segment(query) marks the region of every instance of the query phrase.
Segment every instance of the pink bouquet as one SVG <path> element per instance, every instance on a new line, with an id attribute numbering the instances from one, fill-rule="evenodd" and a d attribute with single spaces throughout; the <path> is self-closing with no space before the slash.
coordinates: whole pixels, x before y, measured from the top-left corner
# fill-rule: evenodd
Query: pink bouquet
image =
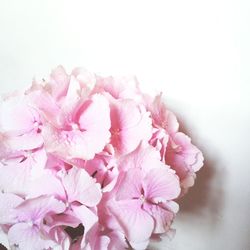
<path id="1" fill-rule="evenodd" d="M 128 248 L 145 249 L 149 243 L 150 238 L 167 233 L 178 210 L 177 199 L 186 192 L 188 188 L 194 184 L 195 174 L 203 165 L 203 156 L 197 147 L 192 144 L 190 138 L 183 133 L 178 131 L 179 125 L 174 114 L 166 108 L 159 95 L 153 98 L 141 92 L 135 78 L 124 78 L 101 77 L 80 68 L 75 68 L 69 76 L 60 65 L 51 74 L 49 78 L 40 82 L 34 81 L 31 87 L 23 93 L 14 93 L 4 98 L 0 105 L 0 243 L 11 249 L 32 250 L 52 249 L 119 250 Z"/>

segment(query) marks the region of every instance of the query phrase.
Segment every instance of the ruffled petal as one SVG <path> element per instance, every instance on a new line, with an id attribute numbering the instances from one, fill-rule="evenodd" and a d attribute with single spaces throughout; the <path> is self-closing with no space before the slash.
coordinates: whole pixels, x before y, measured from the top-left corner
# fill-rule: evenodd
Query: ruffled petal
<path id="1" fill-rule="evenodd" d="M 166 232 L 169 230 L 175 215 L 172 211 L 165 208 L 160 205 L 154 205 L 150 204 L 147 209 L 148 213 L 152 216 L 155 222 L 155 225 L 153 233 L 157 234 L 161 234 Z"/>

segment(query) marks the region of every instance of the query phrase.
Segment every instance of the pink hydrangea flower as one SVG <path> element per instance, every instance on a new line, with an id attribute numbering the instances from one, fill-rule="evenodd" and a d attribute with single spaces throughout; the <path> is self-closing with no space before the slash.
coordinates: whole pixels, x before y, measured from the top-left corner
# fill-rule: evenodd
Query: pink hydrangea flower
<path id="1" fill-rule="evenodd" d="M 111 143 L 116 150 L 121 154 L 126 154 L 131 152 L 136 149 L 140 142 L 146 140 L 146 141 L 150 139 L 152 132 L 152 128 L 151 124 L 152 122 L 149 116 L 151 114 L 145 111 L 145 107 L 137 105 L 135 102 L 129 99 L 124 99 L 126 100 L 121 100 L 115 101 L 111 103 Z"/>
<path id="2" fill-rule="evenodd" d="M 203 161 L 204 159 L 200 150 L 195 146 L 191 143 L 191 139 L 183 133 L 179 132 L 171 137 L 168 144 L 166 151 L 165 158 L 166 163 L 170 165 L 175 170 L 179 177 L 183 188 L 187 188 L 194 185 L 195 174 L 203 165 Z"/>
<path id="3" fill-rule="evenodd" d="M 203 157 L 201 151 L 191 143 L 191 139 L 179 130 L 179 124 L 175 115 L 163 103 L 161 95 L 151 97 L 141 92 L 137 79 L 133 77 L 101 77 L 82 68 L 75 68 L 69 75 L 62 66 L 58 66 L 48 77 L 40 81 L 33 80 L 32 86 L 25 91 L 8 95 L 0 104 L 0 243 L 9 249 L 62 250 L 99 250 L 146 249 L 152 236 L 160 236 L 170 232 L 172 223 L 178 211 L 178 199 L 187 192 L 188 188 L 194 184 L 196 173 L 203 165 Z"/>
<path id="4" fill-rule="evenodd" d="M 2 139 L 1 140 L 2 147 L 6 148 L 5 152 L 6 151 L 10 151 L 31 150 L 43 146 L 43 139 L 40 132 L 41 132 L 42 122 L 39 112 L 34 108 L 24 96 L 13 96 L 15 95 L 9 97 L 0 104 L 0 131 Z"/>
<path id="5" fill-rule="evenodd" d="M 3 224 L 7 224 L 11 225 L 8 231 L 8 236 L 9 244 L 11 248 L 30 249 L 45 249 L 52 248 L 58 244 L 50 238 L 43 229 L 44 221 L 47 215 L 55 213 L 62 213 L 65 209 L 65 205 L 51 196 L 42 196 L 32 199 L 23 200 L 23 199 L 13 194 L 2 194 L 0 197 L 1 203 L 0 210 L 1 218 L 2 218 L 0 222 Z"/>
<path id="6" fill-rule="evenodd" d="M 178 206 L 173 200 L 179 196 L 180 192 L 179 178 L 175 174 L 173 170 L 163 164 L 159 159 L 152 148 L 148 148 L 146 147 L 129 156 L 127 161 L 122 165 L 123 169 L 121 172 L 109 206 L 110 211 L 115 217 L 123 233 L 125 234 L 131 245 L 136 244 L 147 244 L 152 233 L 163 233 L 167 231 L 170 226 L 175 214 L 178 210 Z M 145 157 L 145 153 L 152 161 L 144 161 Z M 145 227 L 140 226 L 145 224 Z"/>
<path id="7" fill-rule="evenodd" d="M 195 173 L 203 166 L 203 157 L 201 151 L 195 146 L 191 143 L 191 139 L 183 133 L 178 131 L 179 127 L 179 124 L 175 115 L 170 111 L 167 108 L 161 99 L 161 94 L 153 99 L 149 96 L 144 97 L 147 108 L 151 112 L 153 120 L 154 131 L 150 140 L 150 144 L 152 145 L 160 152 L 162 161 L 172 167 L 176 172 L 180 179 L 181 187 L 185 193 L 189 187 L 193 186 L 196 175 Z"/>

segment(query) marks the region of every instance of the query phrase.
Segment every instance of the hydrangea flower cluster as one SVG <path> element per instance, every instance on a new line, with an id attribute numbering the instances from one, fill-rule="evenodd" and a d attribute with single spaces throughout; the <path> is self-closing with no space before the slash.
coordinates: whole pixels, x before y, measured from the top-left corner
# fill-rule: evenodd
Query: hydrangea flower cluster
<path id="1" fill-rule="evenodd" d="M 188 188 L 194 184 L 195 174 L 203 165 L 203 156 L 199 149 L 191 143 L 190 137 L 179 131 L 179 125 L 175 115 L 167 109 L 159 95 L 154 98 L 142 93 L 135 78 L 101 77 L 80 68 L 74 69 L 71 74 L 67 74 L 62 66 L 58 66 L 46 80 L 38 81 L 34 80 L 32 86 L 24 92 L 11 94 L 3 99 L 0 106 L 0 242 L 10 249 L 33 250 L 52 249 L 89 250 L 146 249 L 151 237 L 167 233 L 178 210 L 177 199 L 186 192 Z"/>

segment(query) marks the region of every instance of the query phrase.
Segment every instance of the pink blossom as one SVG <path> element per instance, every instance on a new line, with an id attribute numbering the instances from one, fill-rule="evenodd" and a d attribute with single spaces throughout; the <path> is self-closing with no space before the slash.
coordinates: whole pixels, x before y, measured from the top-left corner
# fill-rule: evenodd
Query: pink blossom
<path id="1" fill-rule="evenodd" d="M 103 77 L 97 76 L 96 79 L 96 84 L 94 90 L 92 91 L 98 93 L 102 92 L 106 92 L 110 94 L 113 98 L 118 99 L 132 99 L 137 102 L 142 102 L 143 99 L 139 88 L 139 84 L 136 78 L 132 76 L 130 77 L 113 77 L 111 76 L 107 77 Z"/>
<path id="2" fill-rule="evenodd" d="M 94 95 L 89 99 L 79 103 L 73 111 L 65 120 L 61 126 L 57 128 L 49 125 L 43 130 L 43 134 L 47 150 L 51 153 L 67 159 L 78 158 L 86 160 L 92 159 L 96 153 L 100 153 L 109 141 L 110 134 L 109 129 L 110 128 L 109 105 L 106 99 L 100 95 Z"/>
<path id="3" fill-rule="evenodd" d="M 111 191 L 116 183 L 117 178 L 119 172 L 117 166 L 117 161 L 114 159 L 113 155 L 96 155 L 94 159 L 87 161 L 84 166 L 85 170 L 92 176 L 96 179 L 97 182 L 101 185 L 103 193 L 104 192 L 106 192 Z"/>
<path id="4" fill-rule="evenodd" d="M 72 167 L 71 169 L 66 172 L 64 171 L 59 171 L 55 177 L 50 171 L 45 173 L 44 175 L 34 181 L 31 185 L 31 191 L 30 193 L 31 197 L 35 197 L 46 194 L 53 195 L 66 204 L 66 209 L 63 214 L 59 216 L 57 215 L 53 216 L 53 224 L 49 225 L 52 227 L 63 224 L 73 227 L 77 227 L 81 223 L 83 224 L 85 229 L 85 234 L 96 223 L 98 219 L 94 208 L 100 201 L 102 196 L 99 185 L 95 181 L 85 170 L 76 167 Z M 45 187 L 43 187 L 43 183 L 47 183 Z"/>
<path id="5" fill-rule="evenodd" d="M 38 112 L 28 101 L 24 96 L 11 96 L 1 103 L 0 108 L 0 132 L 2 136 L 1 144 L 6 148 L 13 151 L 18 150 L 31 150 L 40 147 L 43 143 L 43 139 L 40 133 L 41 132 L 42 122 L 41 118 Z"/>
<path id="6" fill-rule="evenodd" d="M 9 249 L 32 250 L 40 249 L 53 250 L 89 250 L 146 249 L 152 236 L 160 237 L 172 231 L 171 225 L 179 208 L 176 202 L 193 184 L 197 171 L 203 166 L 203 157 L 201 151 L 191 143 L 191 139 L 179 130 L 179 124 L 175 115 L 162 101 L 162 94 L 152 97 L 142 93 L 135 77 L 101 77 L 82 68 L 74 68 L 70 74 L 60 65 L 48 77 L 41 80 L 33 80 L 32 86 L 24 92 L 16 92 L 5 97 L 0 104 L 0 242 Z"/>
<path id="7" fill-rule="evenodd" d="M 179 132 L 170 138 L 165 156 L 166 163 L 170 165 L 176 172 L 180 179 L 183 188 L 188 188 L 194 184 L 195 174 L 203 165 L 203 157 L 201 151 L 195 146 L 191 143 L 191 139 L 183 133 Z"/>
<path id="8" fill-rule="evenodd" d="M 132 152 L 139 145 L 141 141 L 146 141 L 150 139 L 152 131 L 151 120 L 148 113 L 143 106 L 140 106 L 131 100 L 127 99 L 123 100 L 114 101 L 111 105 L 111 143 L 117 151 L 121 154 L 126 154 Z"/>
<path id="9" fill-rule="evenodd" d="M 24 201 L 14 208 L 12 212 L 15 216 L 15 220 L 10 228 L 8 232 L 8 237 L 11 248 L 19 247 L 21 249 L 48 249 L 49 247 L 53 247 L 57 245 L 57 243 L 49 238 L 43 230 L 43 224 L 45 219 L 47 215 L 55 213 L 62 213 L 65 209 L 65 205 L 61 202 L 52 197 L 44 196 L 40 196 L 40 197 Z"/>
<path id="10" fill-rule="evenodd" d="M 24 151 L 16 152 L 15 154 L 6 156 L 6 158 L 1 158 L 0 173 L 1 171 L 0 180 L 0 190 L 3 192 L 10 192 L 21 195 L 25 196 L 30 192 L 29 185 L 31 181 L 42 175 L 44 170 L 47 158 L 45 150 L 42 148 L 38 149 L 29 151 Z"/>
<path id="11" fill-rule="evenodd" d="M 125 235 L 119 231 L 107 229 L 106 230 L 99 224 L 95 224 L 95 226 L 89 232 L 86 237 L 87 239 L 87 244 L 84 250 L 98 250 L 100 249 L 105 250 L 126 249 L 128 246 L 126 242 Z"/>
<path id="12" fill-rule="evenodd" d="M 109 208 L 111 212 L 117 220 L 131 244 L 136 243 L 136 244 L 146 242 L 148 241 L 152 233 L 164 233 L 171 223 L 177 208 L 172 211 L 172 207 L 178 207 L 172 200 L 178 197 L 180 190 L 178 178 L 169 168 L 159 168 L 151 169 L 146 173 L 141 169 L 135 168 L 129 170 L 121 175 L 115 197 L 115 201 L 110 203 Z"/>

